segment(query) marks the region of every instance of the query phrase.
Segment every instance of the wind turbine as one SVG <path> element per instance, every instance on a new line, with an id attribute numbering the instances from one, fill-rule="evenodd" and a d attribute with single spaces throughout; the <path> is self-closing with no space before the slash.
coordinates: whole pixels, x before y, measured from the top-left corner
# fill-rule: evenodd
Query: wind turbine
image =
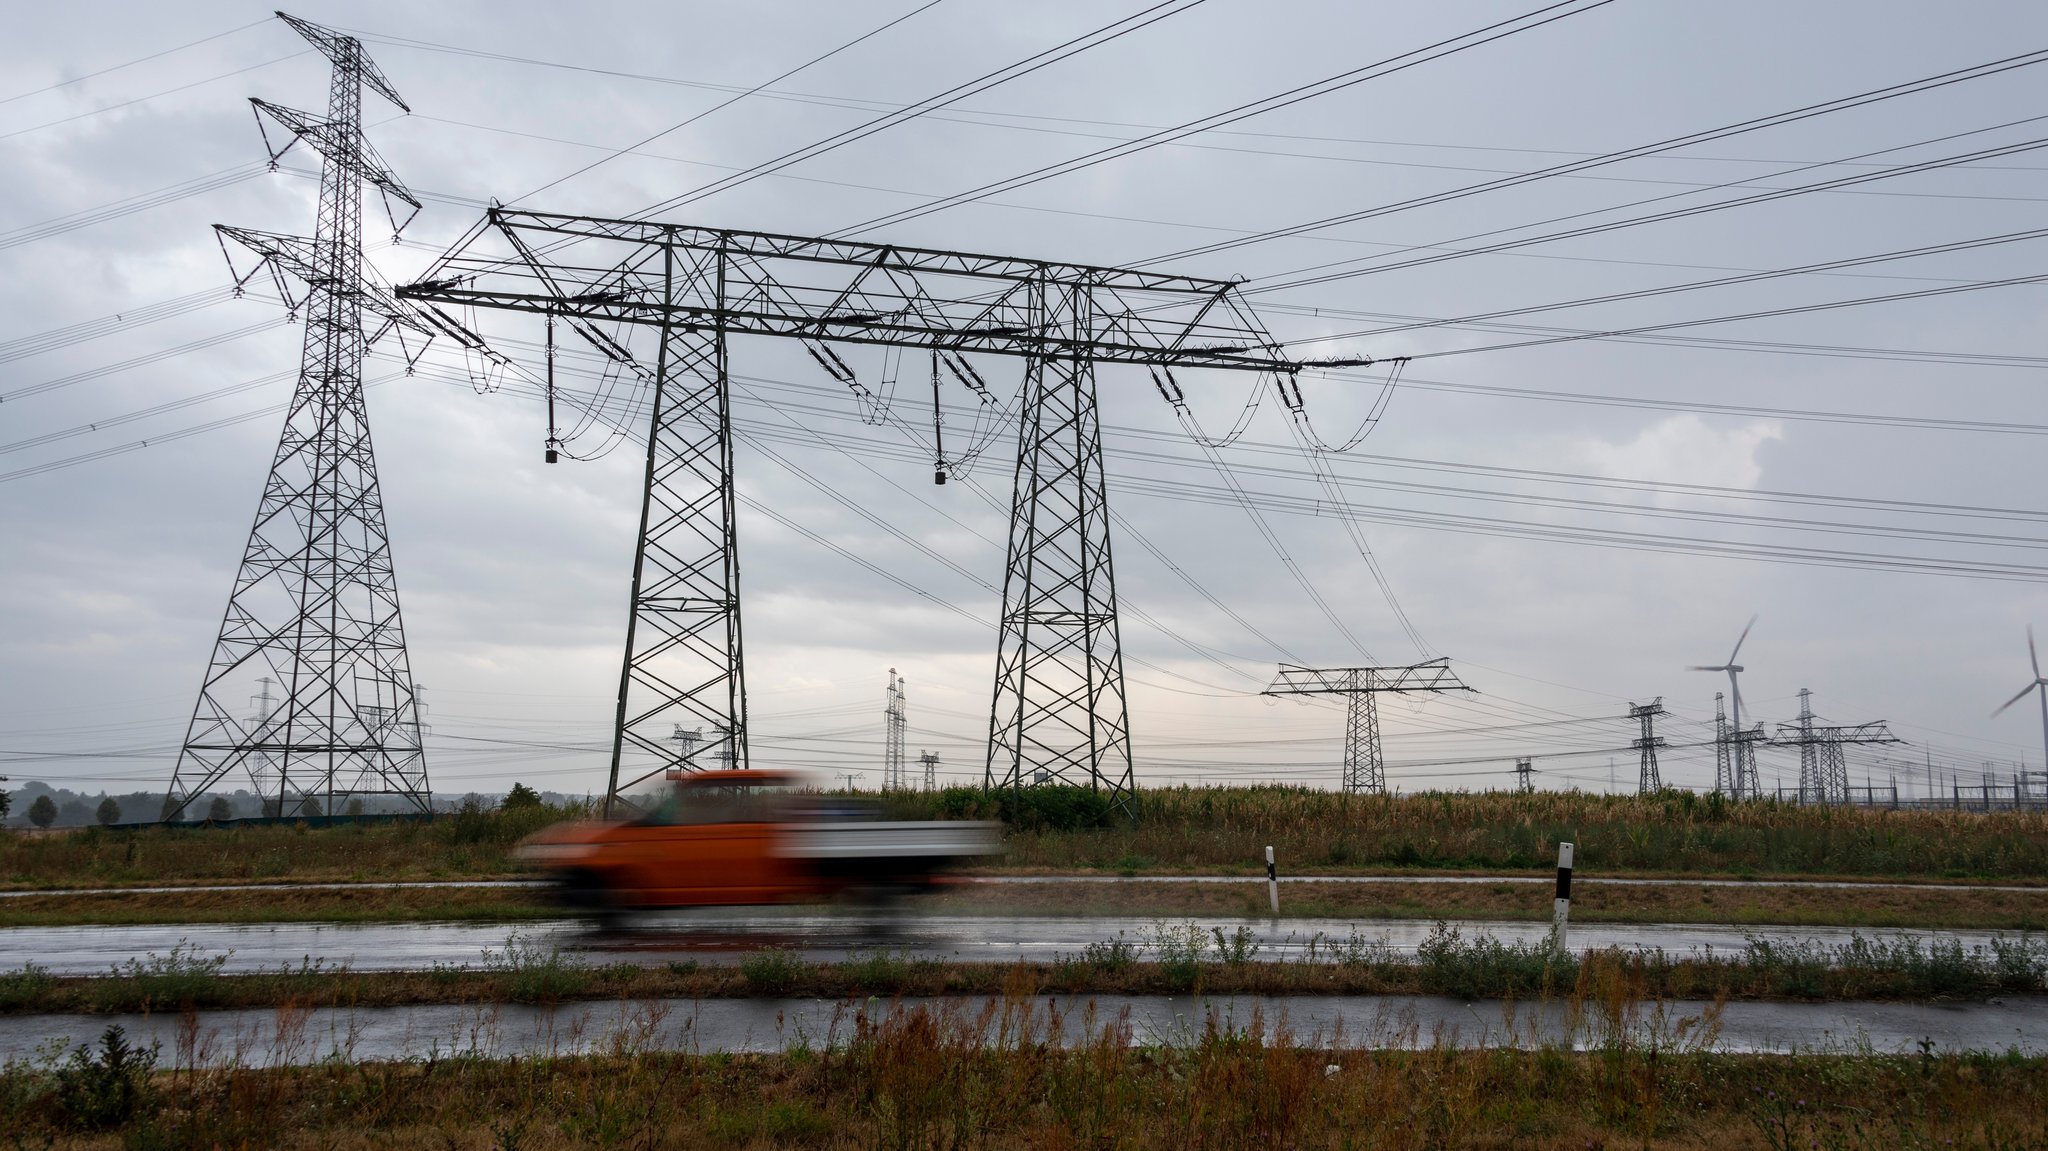
<path id="1" fill-rule="evenodd" d="M 1731 731 L 1741 732 L 1741 699 L 1737 675 L 1745 668 L 1735 663 L 1739 650 L 1758 617 L 1754 615 L 1743 630 L 1726 662 L 1722 665 L 1707 666 L 1697 665 L 1690 666 L 1687 670 L 1721 672 L 1726 672 L 1730 681 L 1732 700 L 1732 718 Z"/>
<path id="2" fill-rule="evenodd" d="M 2030 692 L 2040 692 L 2043 723 L 2044 751 L 2044 762 L 2048 762 L 2048 676 L 2043 676 L 2036 649 L 2032 630 L 2030 625 L 2027 629 L 2027 635 L 2031 666 L 2034 674 L 2034 679 L 2014 696 L 1992 713 L 1994 717 L 2008 709 Z"/>

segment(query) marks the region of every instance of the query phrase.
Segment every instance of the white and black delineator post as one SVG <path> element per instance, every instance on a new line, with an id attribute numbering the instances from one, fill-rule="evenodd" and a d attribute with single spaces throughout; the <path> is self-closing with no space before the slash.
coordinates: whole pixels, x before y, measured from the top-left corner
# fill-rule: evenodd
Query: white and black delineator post
<path id="1" fill-rule="evenodd" d="M 1558 846 L 1558 859 L 1552 935 L 1552 945 L 1559 953 L 1566 950 L 1574 845 L 1570 842 L 1560 842 Z"/>
<path id="2" fill-rule="evenodd" d="M 1265 849 L 1266 865 L 1269 890 L 1269 901 L 1272 913 L 1276 918 L 1279 914 L 1279 902 L 1277 882 L 1277 873 L 1274 848 L 1269 844 Z"/>

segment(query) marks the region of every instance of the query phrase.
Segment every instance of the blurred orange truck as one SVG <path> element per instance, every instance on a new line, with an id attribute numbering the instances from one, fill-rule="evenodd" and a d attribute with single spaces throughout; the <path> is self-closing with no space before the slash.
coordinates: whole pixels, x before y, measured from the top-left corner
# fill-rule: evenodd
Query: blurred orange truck
<path id="1" fill-rule="evenodd" d="M 962 821 L 889 821 L 861 802 L 803 791 L 806 781 L 799 773 L 771 770 L 728 770 L 686 775 L 646 815 L 627 821 L 581 821 L 558 824 L 533 835 L 516 849 L 514 856 L 548 873 L 567 905 L 609 921 L 637 909 L 805 902 L 846 894 L 879 899 L 931 889 L 947 867 L 1000 853 L 1000 824 Z"/>

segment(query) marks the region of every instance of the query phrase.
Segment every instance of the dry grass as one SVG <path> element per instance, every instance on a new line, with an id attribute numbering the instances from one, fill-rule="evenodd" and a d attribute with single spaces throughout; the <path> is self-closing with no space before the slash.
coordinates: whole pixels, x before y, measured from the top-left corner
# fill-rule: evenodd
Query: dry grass
<path id="1" fill-rule="evenodd" d="M 1287 787 L 1150 789 L 1138 793 L 1136 825 L 1011 831 L 1000 870 L 1018 872 L 1262 873 L 1264 845 L 1277 847 L 1283 872 L 1294 875 L 1416 871 L 1542 871 L 1553 865 L 1558 840 L 1577 842 L 1577 868 L 1593 875 L 1720 875 L 1983 879 L 2041 884 L 2048 875 L 2048 813 L 1913 812 L 1728 803 L 1683 792 L 1640 798 L 1558 793 L 1361 797 Z M 0 886 L 37 889 L 177 883 L 505 878 L 519 874 L 506 852 L 517 839 L 566 812 L 539 808 L 378 827 L 82 830 L 48 835 L 0 835 Z M 900 815 L 979 814 L 973 795 L 902 793 L 888 800 Z"/>
<path id="2" fill-rule="evenodd" d="M 1356 1050 L 1340 1036 L 1290 1034 L 1284 1020 L 1255 1019 L 1239 1030 L 1211 1022 L 1185 1047 L 1136 1044 L 1127 1020 L 1077 1012 L 1051 1019 L 1014 994 L 986 1004 L 857 1010 L 826 1044 L 770 1057 L 652 1053 L 624 1034 L 603 1054 L 494 1061 L 461 1056 L 382 1064 L 337 1057 L 312 1067 L 272 1070 L 196 1066 L 188 1054 L 121 1051 L 118 1035 L 97 1053 L 0 1069 L 0 1106 L 18 1146 L 52 1148 L 175 1147 L 551 1151 L 562 1148 L 1044 1148 L 1169 1149 L 1682 1148 L 2025 1148 L 2048 1141 L 2048 1064 L 2037 1058 L 1935 1054 L 1734 1056 L 1711 1052 L 1712 1019 L 1690 1033 L 1662 1027 L 1649 1040 L 1626 1025 L 1642 1018 L 1641 987 L 1616 967 L 1577 990 L 1572 1005 L 1592 1017 L 1585 1051 L 1556 1046 L 1467 1050 L 1412 1034 L 1406 1050 Z"/>
<path id="3" fill-rule="evenodd" d="M 1155 789 L 1138 792 L 1135 825 L 1076 831 L 1020 831 L 1009 835 L 1006 866 L 1027 869 L 1094 869 L 1144 872 L 1262 870 L 1264 844 L 1276 845 L 1283 870 L 1296 875 L 1394 869 L 1541 870 L 1553 866 L 1557 841 L 1575 841 L 1580 871 L 1617 876 L 1643 874 L 1953 878 L 1992 878 L 2037 882 L 2048 875 L 2048 813 L 1919 812 L 1794 806 L 1770 802 L 1737 804 L 1677 791 L 1649 797 L 1553 793 L 1368 797 L 1277 787 Z"/>

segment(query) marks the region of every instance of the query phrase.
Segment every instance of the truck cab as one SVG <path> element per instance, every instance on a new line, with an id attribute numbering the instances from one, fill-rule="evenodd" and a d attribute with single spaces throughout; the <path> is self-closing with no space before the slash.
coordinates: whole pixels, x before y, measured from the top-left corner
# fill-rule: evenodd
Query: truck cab
<path id="1" fill-rule="evenodd" d="M 946 866 L 999 852 L 999 825 L 962 822 L 886 821 L 859 802 L 817 794 L 799 773 L 768 769 L 705 772 L 684 776 L 642 816 L 624 821 L 583 821 L 546 828 L 522 844 L 514 855 L 550 874 L 569 905 L 610 919 L 633 909 L 790 903 L 821 899 L 850 891 L 891 895 L 930 888 Z"/>

